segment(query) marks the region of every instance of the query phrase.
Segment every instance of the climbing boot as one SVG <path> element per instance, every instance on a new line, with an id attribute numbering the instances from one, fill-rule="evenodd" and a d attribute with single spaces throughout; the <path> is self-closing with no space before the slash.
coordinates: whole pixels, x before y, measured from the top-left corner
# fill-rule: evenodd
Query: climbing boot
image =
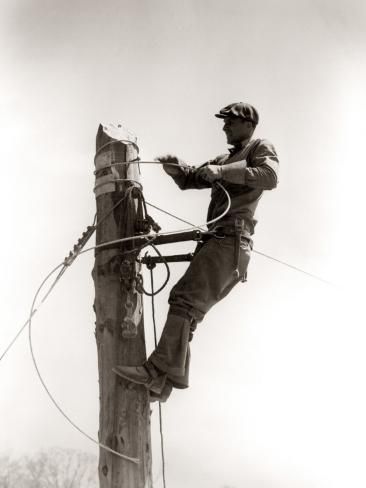
<path id="1" fill-rule="evenodd" d="M 170 312 L 168 314 L 166 322 L 161 336 L 158 345 L 150 356 L 148 362 L 160 370 L 165 372 L 169 375 L 180 376 L 185 376 L 186 363 L 191 323 L 192 319 L 182 315 Z"/>
<path id="2" fill-rule="evenodd" d="M 151 392 L 158 395 L 161 395 L 166 381 L 167 375 L 165 374 L 159 374 L 154 367 L 148 367 L 145 362 L 145 365 L 139 366 L 117 366 L 112 369 L 114 373 L 123 378 L 133 383 L 140 384 L 144 386 Z"/>

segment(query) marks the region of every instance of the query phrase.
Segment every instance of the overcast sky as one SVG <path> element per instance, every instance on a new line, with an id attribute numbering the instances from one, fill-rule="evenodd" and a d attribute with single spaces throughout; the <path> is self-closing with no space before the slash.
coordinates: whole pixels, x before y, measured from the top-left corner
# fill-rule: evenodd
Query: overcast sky
<path id="1" fill-rule="evenodd" d="M 27 318 L 33 295 L 46 273 L 64 259 L 95 213 L 93 163 L 95 136 L 100 122 L 121 123 L 137 135 L 143 160 L 169 151 L 196 165 L 227 150 L 221 122 L 212 115 L 228 103 L 245 100 L 257 107 L 261 119 L 255 135 L 272 140 L 281 160 L 280 186 L 261 200 L 254 248 L 338 284 L 332 288 L 254 253 L 247 283 L 239 286 L 209 314 L 194 337 L 191 389 L 175 392 L 164 408 L 164 420 L 168 482 L 170 487 L 333 488 L 365 485 L 365 445 L 364 342 L 363 277 L 365 272 L 364 183 L 366 177 L 363 149 L 366 100 L 365 32 L 366 6 L 362 0 L 255 1 L 235 0 L 123 0 L 89 1 L 2 0 L 0 20 L 1 88 L 2 250 L 0 353 Z M 40 368 L 53 394 L 73 420 L 93 436 L 97 436 L 98 418 L 97 358 L 94 334 L 92 252 L 76 260 L 34 320 L 34 343 Z M 54 445 L 98 451 L 67 424 L 46 397 L 33 371 L 25 333 L 0 365 L 0 451 L 27 452 Z M 197 224 L 204 222 L 210 192 L 180 191 L 158 166 L 141 168 L 146 199 Z M 155 443 L 154 470 L 157 488 L 162 485 L 157 437 L 157 412 L 155 406 L 152 416 Z M 167 310 L 167 290 L 157 299 L 157 318 L 161 329 Z M 181 228 L 181 224 L 154 211 L 153 215 L 166 231 Z M 145 313 L 149 352 L 152 346 L 150 306 L 146 300 Z M 171 286 L 184 271 L 185 264 L 173 265 Z M 190 243 L 168 251 L 192 250 Z"/>

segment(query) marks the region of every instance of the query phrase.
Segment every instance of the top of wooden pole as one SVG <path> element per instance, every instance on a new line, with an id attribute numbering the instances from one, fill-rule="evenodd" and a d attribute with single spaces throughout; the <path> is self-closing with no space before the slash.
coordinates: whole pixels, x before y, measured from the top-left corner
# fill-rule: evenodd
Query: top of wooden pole
<path id="1" fill-rule="evenodd" d="M 119 141 L 127 143 L 131 143 L 137 146 L 137 137 L 129 130 L 121 124 L 107 123 L 101 123 L 99 126 L 96 139 L 96 150 L 99 151 L 103 145 L 113 141 Z"/>

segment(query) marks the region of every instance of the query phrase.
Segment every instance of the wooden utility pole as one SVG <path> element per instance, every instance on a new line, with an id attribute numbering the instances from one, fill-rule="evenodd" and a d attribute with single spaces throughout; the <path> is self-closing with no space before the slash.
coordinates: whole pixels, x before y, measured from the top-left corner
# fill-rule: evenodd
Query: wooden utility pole
<path id="1" fill-rule="evenodd" d="M 143 307 L 141 294 L 136 290 L 136 273 L 140 270 L 135 260 L 136 253 L 122 254 L 137 245 L 130 241 L 111 248 L 97 250 L 93 272 L 95 288 L 96 337 L 98 354 L 100 401 L 100 417 L 99 442 L 123 455 L 133 458 L 138 458 L 138 463 L 124 459 L 101 448 L 99 462 L 99 472 L 100 488 L 152 488 L 151 465 L 150 409 L 147 391 L 144 387 L 125 382 L 111 371 L 115 365 L 140 365 L 146 360 L 146 355 L 143 320 Z M 139 172 L 136 164 L 120 165 L 115 163 L 134 161 L 137 156 L 137 147 L 133 144 L 119 141 L 126 139 L 126 132 L 119 126 L 110 125 L 99 126 L 96 141 L 96 182 L 95 189 L 97 208 L 97 223 L 96 242 L 99 244 L 134 235 L 135 227 L 137 202 L 131 186 L 137 184 L 131 181 L 119 181 L 129 179 L 139 181 Z"/>

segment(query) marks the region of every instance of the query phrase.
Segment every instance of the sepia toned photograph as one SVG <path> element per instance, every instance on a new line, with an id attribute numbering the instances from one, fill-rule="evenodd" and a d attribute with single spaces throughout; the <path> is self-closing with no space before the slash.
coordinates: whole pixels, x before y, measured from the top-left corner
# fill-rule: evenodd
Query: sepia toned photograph
<path id="1" fill-rule="evenodd" d="M 363 149 L 366 106 L 366 4 L 360 0 L 226 0 L 1 0 L 0 11 L 2 212 L 0 366 L 0 488 L 361 488 L 366 486 L 364 439 L 366 432 L 364 276 L 366 272 L 364 184 L 366 177 Z"/>

